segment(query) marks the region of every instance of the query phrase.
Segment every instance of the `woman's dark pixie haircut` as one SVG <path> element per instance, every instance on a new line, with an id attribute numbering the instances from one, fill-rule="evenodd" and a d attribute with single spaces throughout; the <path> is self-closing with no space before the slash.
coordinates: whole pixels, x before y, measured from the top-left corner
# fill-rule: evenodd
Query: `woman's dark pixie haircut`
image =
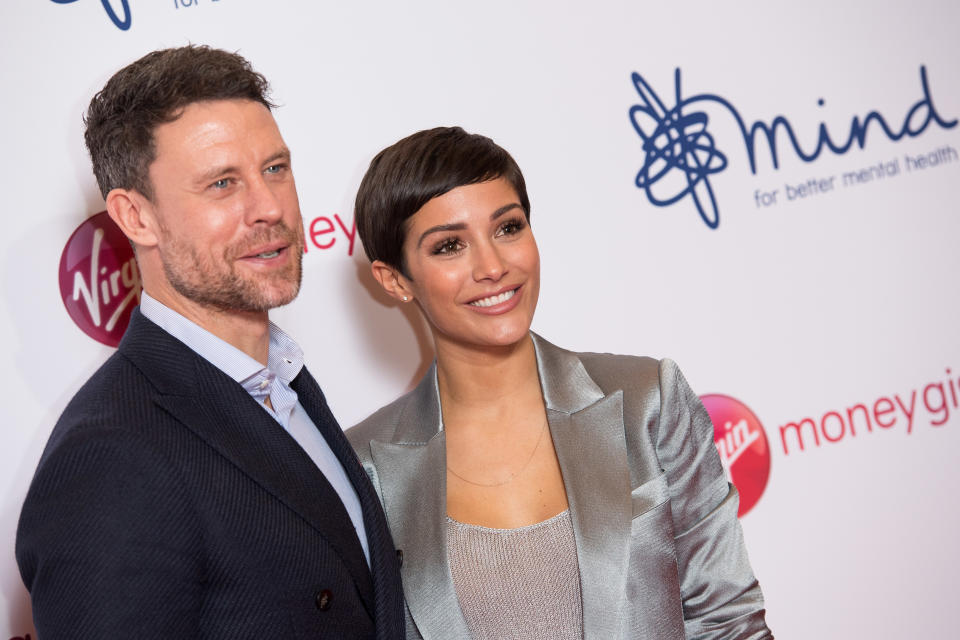
<path id="1" fill-rule="evenodd" d="M 84 119 L 86 127 L 85 140 L 99 187 L 104 198 L 114 188 L 133 189 L 152 200 L 153 192 L 148 173 L 149 167 L 155 158 L 154 130 L 158 125 L 176 120 L 186 106 L 196 102 L 225 99 L 242 99 L 256 101 L 271 109 L 275 106 L 268 99 L 268 84 L 264 76 L 254 71 L 248 61 L 237 54 L 204 46 L 189 45 L 184 47 L 154 51 L 118 71 L 92 100 Z"/>
<path id="2" fill-rule="evenodd" d="M 503 177 L 510 183 L 516 192 L 525 215 L 529 219 L 530 205 L 522 173 L 513 158 L 502 148 L 485 136 L 468 133 L 459 127 L 442 127 L 418 132 L 381 151 L 372 161 L 359 187 L 355 205 L 355 220 L 366 254 L 371 261 L 380 260 L 406 274 L 403 251 L 408 219 L 430 200 L 460 186 L 479 183 Z"/>

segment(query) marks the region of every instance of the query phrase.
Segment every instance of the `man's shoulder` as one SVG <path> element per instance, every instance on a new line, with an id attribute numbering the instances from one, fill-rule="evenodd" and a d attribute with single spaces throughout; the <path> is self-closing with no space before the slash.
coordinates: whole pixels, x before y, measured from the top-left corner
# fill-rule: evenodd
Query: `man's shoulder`
<path id="1" fill-rule="evenodd" d="M 136 402 L 144 397 L 143 392 L 151 387 L 149 381 L 131 361 L 118 351 L 113 353 L 87 380 L 77 391 L 64 410 L 61 419 L 73 416 L 91 416 L 113 405 Z"/>
<path id="2" fill-rule="evenodd" d="M 150 405 L 154 390 L 148 379 L 121 353 L 115 352 L 101 365 L 77 391 L 65 407 L 53 429 L 47 447 L 48 451 L 69 436 L 76 435 L 85 430 L 120 429 L 142 425 L 142 420 L 124 419 L 125 414 L 143 416 L 143 408 Z"/>

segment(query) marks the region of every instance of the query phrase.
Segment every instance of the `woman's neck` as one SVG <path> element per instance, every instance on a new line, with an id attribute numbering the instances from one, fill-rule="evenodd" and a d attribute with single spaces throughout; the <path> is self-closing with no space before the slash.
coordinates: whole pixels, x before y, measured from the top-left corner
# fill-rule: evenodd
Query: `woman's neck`
<path id="1" fill-rule="evenodd" d="M 503 347 L 489 348 L 464 347 L 460 345 L 437 344 L 437 369 L 438 383 L 445 423 L 467 412 L 474 419 L 495 419 L 518 409 L 529 410 L 531 404 L 542 405 L 535 350 L 529 335 L 515 344 Z"/>

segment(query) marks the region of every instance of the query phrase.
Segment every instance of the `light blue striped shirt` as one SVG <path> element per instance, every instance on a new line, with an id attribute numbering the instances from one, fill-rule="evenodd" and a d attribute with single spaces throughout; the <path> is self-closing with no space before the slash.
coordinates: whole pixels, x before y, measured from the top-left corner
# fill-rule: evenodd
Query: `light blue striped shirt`
<path id="1" fill-rule="evenodd" d="M 303 352 L 296 342 L 271 322 L 269 326 L 268 363 L 266 367 L 240 350 L 154 299 L 144 291 L 141 295 L 140 308 L 143 315 L 183 343 L 238 383 L 292 436 L 325 476 L 339 496 L 353 524 L 369 565 L 370 561 L 367 537 L 363 523 L 362 510 L 357 493 L 336 456 L 298 400 L 296 393 L 289 384 L 300 372 L 304 364 Z M 269 396 L 272 408 L 264 404 Z"/>

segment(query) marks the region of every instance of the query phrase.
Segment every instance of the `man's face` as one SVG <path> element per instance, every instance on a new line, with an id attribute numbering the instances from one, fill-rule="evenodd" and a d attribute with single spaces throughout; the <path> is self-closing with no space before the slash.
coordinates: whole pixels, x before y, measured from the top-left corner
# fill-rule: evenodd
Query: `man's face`
<path id="1" fill-rule="evenodd" d="M 157 249 L 170 294 L 219 311 L 261 312 L 289 303 L 297 295 L 300 283 L 303 240 L 303 228 L 289 154 L 270 111 L 258 102 L 246 100 L 217 100 L 189 104 L 177 119 L 154 129 L 155 159 L 148 170 L 154 193 L 151 205 L 159 227 Z"/>

